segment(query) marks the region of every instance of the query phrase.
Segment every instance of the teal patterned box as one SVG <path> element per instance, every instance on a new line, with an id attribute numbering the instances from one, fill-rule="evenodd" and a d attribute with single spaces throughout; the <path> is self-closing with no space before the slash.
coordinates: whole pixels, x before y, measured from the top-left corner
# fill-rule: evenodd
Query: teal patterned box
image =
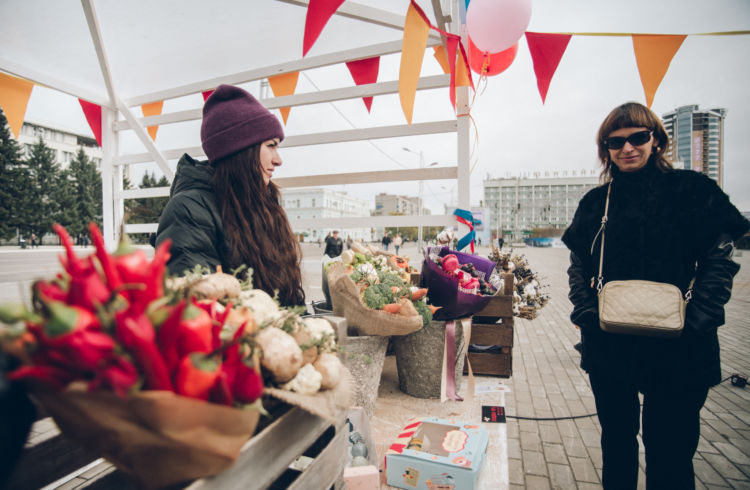
<path id="1" fill-rule="evenodd" d="M 411 420 L 393 444 L 389 448 L 386 455 L 386 472 L 388 485 L 409 490 L 472 490 L 476 488 L 479 475 L 488 445 L 489 434 L 482 425 L 430 417 Z"/>

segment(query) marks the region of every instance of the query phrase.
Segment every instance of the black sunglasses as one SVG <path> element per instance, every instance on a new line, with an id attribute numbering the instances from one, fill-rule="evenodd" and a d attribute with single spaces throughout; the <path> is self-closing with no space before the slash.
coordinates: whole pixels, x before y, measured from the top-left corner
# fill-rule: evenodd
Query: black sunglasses
<path id="1" fill-rule="evenodd" d="M 650 141 L 653 131 L 651 130 L 642 131 L 633 133 L 627 137 L 611 137 L 605 140 L 604 141 L 604 145 L 611 150 L 618 150 L 624 147 L 625 143 L 627 142 L 634 146 L 640 146 L 645 144 Z"/>

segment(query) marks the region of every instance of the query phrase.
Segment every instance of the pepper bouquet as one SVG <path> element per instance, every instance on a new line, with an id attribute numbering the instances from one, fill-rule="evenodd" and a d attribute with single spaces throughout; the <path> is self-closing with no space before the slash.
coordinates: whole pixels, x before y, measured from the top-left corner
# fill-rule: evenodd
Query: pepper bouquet
<path id="1" fill-rule="evenodd" d="M 282 310 L 270 296 L 219 270 L 213 274 L 196 273 L 185 278 L 165 278 L 170 243 L 160 244 L 151 260 L 142 250 L 133 249 L 125 235 L 116 252 L 107 254 L 101 232 L 93 223 L 89 227 L 95 252 L 84 258 L 76 257 L 69 234 L 59 225 L 53 226 L 66 251 L 60 258 L 64 270 L 53 279 L 33 282 L 31 309 L 19 304 L 0 307 L 0 348 L 21 361 L 21 366 L 7 374 L 7 379 L 26 383 L 65 434 L 104 456 L 144 486 L 159 487 L 218 473 L 230 465 L 257 426 L 264 391 L 288 392 L 291 403 L 303 404 L 293 396 L 314 395 L 319 389 L 334 389 L 345 375 L 335 354 L 334 332 L 324 319 L 302 319 L 296 311 Z"/>

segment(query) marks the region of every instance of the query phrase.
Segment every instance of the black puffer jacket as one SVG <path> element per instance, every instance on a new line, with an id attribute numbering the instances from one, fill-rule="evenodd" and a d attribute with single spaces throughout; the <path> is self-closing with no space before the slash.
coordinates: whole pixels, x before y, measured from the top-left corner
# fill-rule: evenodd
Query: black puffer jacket
<path id="1" fill-rule="evenodd" d="M 182 275 L 187 270 L 193 269 L 198 264 L 215 270 L 217 265 L 223 265 L 227 252 L 223 224 L 215 199 L 212 183 L 213 170 L 207 161 L 198 161 L 185 154 L 178 163 L 176 174 L 171 187 L 169 200 L 161 216 L 156 237 L 156 245 L 167 239 L 172 239 L 171 257 L 167 265 L 170 274 Z"/>
<path id="2" fill-rule="evenodd" d="M 598 324 L 597 297 L 592 279 L 598 274 L 600 239 L 592 246 L 603 216 L 607 187 L 602 186 L 590 191 L 582 198 L 573 220 L 562 238 L 571 251 L 571 265 L 569 269 L 570 298 L 574 308 L 570 319 L 582 329 L 583 345 L 582 367 L 590 372 L 634 372 L 643 385 L 659 386 L 683 382 L 712 386 L 721 380 L 717 328 L 724 323 L 724 306 L 730 297 L 733 277 L 740 268 L 731 258 L 732 240 L 739 238 L 750 228 L 750 222 L 741 215 L 713 180 L 697 172 L 678 170 L 662 173 L 651 163 L 636 173 L 622 173 L 614 169 L 606 233 L 603 281 L 639 279 L 671 283 L 686 291 L 692 278 L 696 277 L 692 299 L 687 307 L 685 329 L 680 338 L 671 340 L 603 333 Z"/>

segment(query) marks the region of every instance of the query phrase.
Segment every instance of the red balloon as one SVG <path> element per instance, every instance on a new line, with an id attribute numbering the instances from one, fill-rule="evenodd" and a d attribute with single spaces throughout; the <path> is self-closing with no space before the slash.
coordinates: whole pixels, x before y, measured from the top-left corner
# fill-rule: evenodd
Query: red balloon
<path id="1" fill-rule="evenodd" d="M 518 49 L 518 43 L 503 51 L 496 53 L 490 53 L 481 51 L 469 37 L 469 51 L 468 55 L 470 68 L 476 73 L 482 75 L 493 76 L 501 73 L 507 69 L 515 59 Z"/>

